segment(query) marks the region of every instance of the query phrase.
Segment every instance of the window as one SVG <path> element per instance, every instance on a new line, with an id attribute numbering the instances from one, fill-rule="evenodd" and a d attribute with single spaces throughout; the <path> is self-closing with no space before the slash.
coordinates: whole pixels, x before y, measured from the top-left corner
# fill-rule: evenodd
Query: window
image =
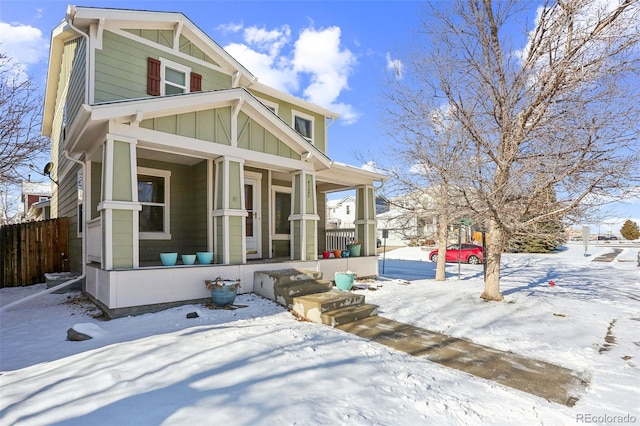
<path id="1" fill-rule="evenodd" d="M 291 213 L 291 188 L 280 186 L 272 186 L 273 230 L 273 238 L 276 240 L 285 240 L 289 239 L 290 233 L 290 224 L 289 217 Z"/>
<path id="2" fill-rule="evenodd" d="M 292 111 L 293 115 L 293 125 L 295 130 L 301 135 L 309 142 L 313 144 L 314 132 L 314 120 L 312 116 L 295 111 Z"/>
<path id="3" fill-rule="evenodd" d="M 139 230 L 141 238 L 150 239 L 170 239 L 169 222 L 169 200 L 170 172 L 161 170 L 138 168 L 138 176 L 137 174 L 138 201 L 141 205 L 142 209 L 139 214 Z"/>
<path id="4" fill-rule="evenodd" d="M 277 115 L 278 113 L 278 104 L 274 102 L 270 101 L 267 100 L 262 98 L 258 98 L 260 102 Z"/>
<path id="5" fill-rule="evenodd" d="M 191 72 L 190 68 L 180 64 L 163 58 L 157 59 L 149 57 L 148 60 L 147 86 L 147 93 L 152 96 L 168 95 L 201 91 L 202 79 L 202 75 Z"/>

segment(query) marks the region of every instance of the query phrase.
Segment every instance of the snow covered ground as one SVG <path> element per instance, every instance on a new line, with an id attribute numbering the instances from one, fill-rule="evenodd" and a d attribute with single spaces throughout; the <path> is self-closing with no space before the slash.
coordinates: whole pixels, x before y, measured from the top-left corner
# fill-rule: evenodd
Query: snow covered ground
<path id="1" fill-rule="evenodd" d="M 612 251 L 607 247 L 590 247 L 586 258 L 581 243 L 575 243 L 558 253 L 545 255 L 509 254 L 504 256 L 501 288 L 506 299 L 499 303 L 481 301 L 482 266 L 463 265 L 458 279 L 458 264 L 447 265 L 447 282 L 433 282 L 435 264 L 426 260 L 428 252 L 415 248 L 401 248 L 385 254 L 383 279 L 360 283 L 369 303 L 378 304 L 382 316 L 570 368 L 590 378 L 589 386 L 575 406 L 571 408 L 411 356 L 325 326 L 299 321 L 278 305 L 251 294 L 237 296 L 236 303 L 249 306 L 235 310 L 211 310 L 197 304 L 156 313 L 102 322 L 93 318 L 94 308 L 77 293 L 50 295 L 24 303 L 0 315 L 0 425 L 179 425 L 199 423 L 233 425 L 472 425 L 640 423 L 640 271 L 635 261 L 639 247 L 625 249 L 612 263 L 591 262 L 599 254 Z M 45 288 L 44 284 L 23 288 L 0 289 L 1 306 Z M 66 341 L 66 332 L 71 326 L 95 337 L 83 342 Z M 186 319 L 189 312 L 198 312 L 199 318 Z"/>

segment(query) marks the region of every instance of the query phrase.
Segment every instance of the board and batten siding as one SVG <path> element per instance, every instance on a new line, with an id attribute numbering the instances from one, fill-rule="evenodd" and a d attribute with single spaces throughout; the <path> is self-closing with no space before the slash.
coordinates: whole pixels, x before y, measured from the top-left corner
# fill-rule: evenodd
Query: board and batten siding
<path id="1" fill-rule="evenodd" d="M 103 48 L 95 53 L 95 103 L 147 97 L 147 58 L 152 57 L 156 59 L 162 57 L 191 68 L 192 72 L 202 75 L 202 91 L 226 89 L 231 87 L 231 76 L 225 74 L 202 65 L 139 42 L 105 30 L 103 34 Z"/>
<path id="2" fill-rule="evenodd" d="M 300 159 L 300 155 L 298 154 L 267 130 L 241 111 L 238 115 L 238 147 L 250 150 L 279 156 L 287 158 Z"/>
<path id="3" fill-rule="evenodd" d="M 226 145 L 231 145 L 231 107 L 220 108 L 168 116 L 144 120 L 140 122 L 140 127 L 144 128 L 206 141 L 220 143 Z"/>
<path id="4" fill-rule="evenodd" d="M 252 90 L 250 87 L 248 90 L 259 99 L 263 99 L 278 105 L 277 115 L 286 123 L 293 128 L 292 115 L 292 110 L 298 111 L 307 115 L 314 117 L 314 146 L 322 152 L 326 154 L 327 148 L 326 133 L 326 117 L 322 115 L 306 109 L 298 105 L 294 105 L 277 98 Z"/>

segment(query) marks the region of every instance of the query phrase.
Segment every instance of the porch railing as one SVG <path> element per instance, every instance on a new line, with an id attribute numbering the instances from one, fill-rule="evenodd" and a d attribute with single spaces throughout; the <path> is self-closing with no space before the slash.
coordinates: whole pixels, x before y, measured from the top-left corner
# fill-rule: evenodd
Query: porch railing
<path id="1" fill-rule="evenodd" d="M 326 248 L 328 251 L 339 250 L 343 250 L 347 248 L 347 245 L 352 243 L 355 239 L 355 228 L 343 228 L 339 229 L 326 229 Z"/>
<path id="2" fill-rule="evenodd" d="M 93 262 L 101 262 L 102 239 L 101 226 L 101 218 L 99 217 L 90 221 L 87 225 L 87 239 L 88 237 L 87 246 L 87 257 L 88 261 Z"/>

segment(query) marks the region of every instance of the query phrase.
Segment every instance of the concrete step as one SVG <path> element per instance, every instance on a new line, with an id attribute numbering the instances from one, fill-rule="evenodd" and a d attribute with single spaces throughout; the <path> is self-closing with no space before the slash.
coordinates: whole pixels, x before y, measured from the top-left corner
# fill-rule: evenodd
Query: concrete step
<path id="1" fill-rule="evenodd" d="M 333 289 L 325 292 L 295 297 L 293 300 L 292 310 L 316 323 L 322 323 L 320 315 L 326 312 L 349 306 L 355 306 L 364 304 L 365 296 L 353 293 Z"/>
<path id="2" fill-rule="evenodd" d="M 300 269 L 283 269 L 285 270 L 263 271 L 256 271 L 254 274 L 253 291 L 258 294 L 266 298 L 288 306 L 292 301 L 287 295 L 293 293 L 293 296 L 328 290 L 326 282 L 320 281 L 321 285 L 313 290 L 304 290 L 300 291 L 296 289 L 296 286 L 305 288 L 310 282 L 322 279 L 322 273 L 317 271 Z M 291 286 L 291 288 L 281 289 L 277 288 Z"/>
<path id="3" fill-rule="evenodd" d="M 332 289 L 332 283 L 328 281 L 315 279 L 317 280 L 309 280 L 292 282 L 282 285 L 276 285 L 274 289 L 274 300 L 278 303 L 288 308 L 292 308 L 296 297 L 326 292 Z"/>
<path id="4" fill-rule="evenodd" d="M 363 304 L 358 306 L 349 306 L 326 312 L 320 315 L 321 323 L 335 327 L 361 320 L 369 317 L 373 317 L 377 315 L 377 305 L 367 304 Z"/>

